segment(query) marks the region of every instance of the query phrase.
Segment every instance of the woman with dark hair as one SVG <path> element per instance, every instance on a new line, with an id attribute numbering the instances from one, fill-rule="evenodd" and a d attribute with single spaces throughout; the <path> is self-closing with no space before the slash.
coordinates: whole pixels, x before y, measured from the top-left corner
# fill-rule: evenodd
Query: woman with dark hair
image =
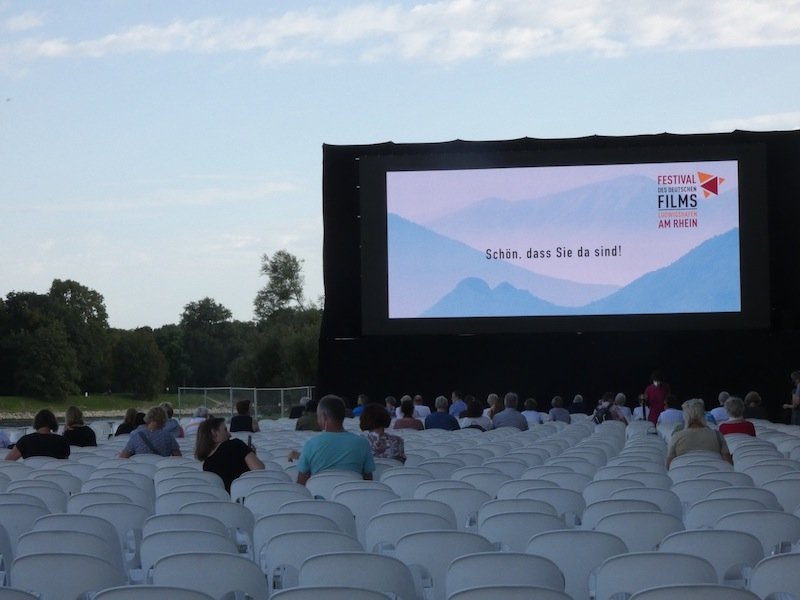
<path id="1" fill-rule="evenodd" d="M 96 435 L 94 431 L 91 427 L 85 425 L 82 411 L 76 406 L 69 406 L 65 413 L 65 425 L 63 435 L 67 440 L 71 446 L 86 447 L 93 446 L 97 446 Z"/>
<path id="2" fill-rule="evenodd" d="M 295 431 L 316 431 L 318 432 L 322 430 L 317 417 L 318 400 L 314 399 L 310 399 L 307 403 L 303 415 L 298 418 L 295 424 Z"/>
<path id="3" fill-rule="evenodd" d="M 197 430 L 195 453 L 195 458 L 203 462 L 203 470 L 215 473 L 223 480 L 226 490 L 230 492 L 231 483 L 244 473 L 253 470 L 262 470 L 266 467 L 257 456 L 253 448 L 236 438 L 231 438 L 224 419 L 212 417 L 200 424 Z"/>
<path id="4" fill-rule="evenodd" d="M 394 429 L 406 429 L 423 430 L 424 426 L 421 421 L 413 417 L 414 411 L 414 405 L 413 401 L 409 396 L 407 399 L 403 400 L 400 407 L 402 417 L 396 419 L 392 427 Z M 388 413 L 391 420 L 391 413 Z"/>
<path id="5" fill-rule="evenodd" d="M 137 409 L 133 408 L 128 408 L 122 423 L 117 428 L 114 435 L 117 436 L 131 433 L 138 425 L 136 425 Z"/>
<path id="6" fill-rule="evenodd" d="M 63 437 L 57 434 L 58 424 L 54 415 L 50 410 L 42 409 L 35 415 L 33 423 L 34 432 L 21 437 L 17 442 L 14 448 L 10 450 L 4 459 L 13 461 L 22 458 L 26 458 L 34 456 L 47 456 L 59 459 L 67 459 L 70 453 L 69 442 Z"/>
<path id="7" fill-rule="evenodd" d="M 156 406 L 149 409 L 144 419 L 145 423 L 132 432 L 125 446 L 118 456 L 122 458 L 129 458 L 136 454 L 156 454 L 162 456 L 181 456 L 180 448 L 174 436 L 164 428 L 167 421 L 167 412 L 160 406 Z"/>
<path id="8" fill-rule="evenodd" d="M 405 462 L 404 442 L 401 437 L 386 433 L 385 429 L 391 424 L 391 418 L 384 406 L 377 404 L 366 404 L 360 416 L 360 429 L 365 432 L 374 458 L 388 458 Z"/>
<path id="9" fill-rule="evenodd" d="M 461 417 L 458 421 L 461 428 L 471 428 L 478 429 L 482 431 L 486 431 L 493 428 L 492 420 L 484 414 L 482 405 L 474 397 L 468 397 L 466 403 L 467 408 L 463 412 Z"/>
<path id="10" fill-rule="evenodd" d="M 237 414 L 231 418 L 230 425 L 230 432 L 251 432 L 255 433 L 260 431 L 258 423 L 256 419 L 250 415 L 250 410 L 251 404 L 250 400 L 244 400 L 237 402 L 235 406 Z"/>

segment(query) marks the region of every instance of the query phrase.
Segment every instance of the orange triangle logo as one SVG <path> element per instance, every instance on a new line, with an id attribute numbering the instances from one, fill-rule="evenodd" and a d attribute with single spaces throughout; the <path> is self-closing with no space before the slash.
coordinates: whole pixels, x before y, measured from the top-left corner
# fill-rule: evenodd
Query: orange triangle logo
<path id="1" fill-rule="evenodd" d="M 698 172 L 698 176 L 700 183 L 700 187 L 703 189 L 704 197 L 707 198 L 712 195 L 719 195 L 719 188 L 725 180 L 723 178 L 710 174 L 702 172 Z"/>

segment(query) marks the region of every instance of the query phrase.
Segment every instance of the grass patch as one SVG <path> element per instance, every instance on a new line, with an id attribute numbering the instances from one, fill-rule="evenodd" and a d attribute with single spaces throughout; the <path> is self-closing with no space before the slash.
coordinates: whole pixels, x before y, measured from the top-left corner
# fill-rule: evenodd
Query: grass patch
<path id="1" fill-rule="evenodd" d="M 0 396 L 0 417 L 7 414 L 26 413 L 36 414 L 39 410 L 47 408 L 54 412 L 57 416 L 62 416 L 67 407 L 74 405 L 86 412 L 93 411 L 124 411 L 132 407 L 146 412 L 146 409 L 162 402 L 167 401 L 175 405 L 177 404 L 177 394 L 163 394 L 154 399 L 145 401 L 130 394 L 88 395 L 88 397 L 81 395 L 71 396 L 64 400 L 59 401 L 20 396 Z"/>

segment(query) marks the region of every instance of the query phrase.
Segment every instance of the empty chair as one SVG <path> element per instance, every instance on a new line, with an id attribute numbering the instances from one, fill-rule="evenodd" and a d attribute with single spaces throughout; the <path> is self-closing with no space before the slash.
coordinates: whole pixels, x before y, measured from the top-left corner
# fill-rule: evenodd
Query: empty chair
<path id="1" fill-rule="evenodd" d="M 386 595 L 380 592 L 359 588 L 339 586 L 300 586 L 289 589 L 277 591 L 269 598 L 277 600 L 319 600 L 324 598 L 326 600 L 386 600 Z"/>
<path id="2" fill-rule="evenodd" d="M 39 596 L 33 593 L 18 589 L 6 587 L 0 587 L 0 600 L 39 600 Z"/>
<path id="3" fill-rule="evenodd" d="M 764 554 L 760 541 L 752 535 L 744 532 L 725 530 L 688 530 L 674 533 L 665 537 L 659 547 L 660 551 L 690 554 L 706 559 L 715 569 L 719 582 L 742 588 L 745 578 L 745 569 L 750 568 L 763 558 Z"/>
<path id="4" fill-rule="evenodd" d="M 550 481 L 530 479 L 514 479 L 503 483 L 497 492 L 497 499 L 507 499 L 516 498 L 519 493 L 525 490 L 545 487 L 556 488 L 560 487 L 555 483 Z"/>
<path id="5" fill-rule="evenodd" d="M 748 590 L 732 588 L 724 585 L 706 584 L 674 584 L 649 588 L 631 595 L 630 600 L 674 600 L 678 598 L 682 600 L 760 600 L 759 596 Z"/>
<path id="6" fill-rule="evenodd" d="M 428 471 L 437 479 L 449 479 L 453 472 L 457 469 L 466 466 L 464 462 L 457 458 L 448 458 L 439 457 L 426 459 L 419 463 L 418 466 Z"/>
<path id="7" fill-rule="evenodd" d="M 291 483 L 291 478 L 284 470 L 275 470 L 267 469 L 247 472 L 232 482 L 230 494 L 232 500 L 238 502 L 242 502 L 247 493 L 255 487 L 263 483 L 278 482 Z"/>
<path id="8" fill-rule="evenodd" d="M 6 531 L 12 553 L 11 559 L 15 554 L 17 541 L 22 534 L 30 530 L 34 527 L 36 520 L 49 514 L 47 509 L 38 505 L 16 504 L 0 504 L 0 526 Z M 10 563 L 10 559 L 4 561 L 7 569 Z"/>
<path id="9" fill-rule="evenodd" d="M 355 518 L 357 537 L 364 544 L 366 527 L 370 518 L 376 514 L 383 503 L 392 500 L 401 498 L 396 493 L 387 491 L 380 489 L 361 489 L 357 490 L 349 490 L 335 493 L 333 499 L 335 501 L 345 505 L 351 510 Z"/>
<path id="10" fill-rule="evenodd" d="M 639 487 L 644 488 L 644 484 L 637 481 L 625 479 L 601 479 L 589 483 L 584 489 L 582 493 L 587 505 L 598 500 L 608 499 L 616 491 L 622 489 Z"/>
<path id="11" fill-rule="evenodd" d="M 30 493 L 16 492 L 4 492 L 0 494 L 0 505 L 7 504 L 13 505 L 22 504 L 41 507 L 50 512 L 45 501 Z"/>
<path id="12" fill-rule="evenodd" d="M 432 499 L 407 499 L 406 498 L 386 502 L 380 506 L 378 514 L 397 513 L 422 513 L 433 514 L 441 517 L 447 521 L 453 529 L 457 527 L 457 522 L 455 514 L 452 508 L 445 502 Z"/>
<path id="13" fill-rule="evenodd" d="M 405 534 L 396 543 L 395 556 L 409 567 L 414 575 L 417 594 L 420 598 L 424 596 L 423 581 L 429 582 L 433 600 L 445 600 L 446 596 L 445 581 L 447 569 L 452 561 L 458 557 L 478 552 L 489 552 L 493 550 L 492 542 L 481 536 L 473 533 L 459 531 L 430 531 Z"/>
<path id="14" fill-rule="evenodd" d="M 713 528 L 720 517 L 729 513 L 747 510 L 764 510 L 766 507 L 760 502 L 756 500 L 744 498 L 716 498 L 712 499 L 707 499 L 696 502 L 688 508 L 684 517 L 684 523 L 687 529 Z"/>
<path id="15" fill-rule="evenodd" d="M 563 517 L 535 512 L 514 512 L 491 515 L 479 522 L 478 533 L 495 543 L 502 550 L 518 552 L 524 552 L 531 537 L 538 533 L 566 528 Z"/>
<path id="16" fill-rule="evenodd" d="M 167 514 L 153 515 L 148 517 L 144 522 L 142 526 L 142 537 L 159 531 L 187 529 L 212 531 L 221 535 L 230 535 L 229 529 L 218 519 L 207 515 L 187 513 L 165 513 Z"/>
<path id="17" fill-rule="evenodd" d="M 334 552 L 310 556 L 301 565 L 299 575 L 299 586 L 353 586 L 395 595 L 401 600 L 415 600 L 417 596 L 413 576 L 408 567 L 401 561 L 392 557 L 364 552 Z M 319 598 L 326 598 L 329 596 L 319 596 Z"/>
<path id="18" fill-rule="evenodd" d="M 556 590 L 539 586 L 523 585 L 502 584 L 490 586 L 485 585 L 461 590 L 450 596 L 448 600 L 496 600 L 499 598 L 506 600 L 528 600 L 534 598 L 538 600 L 572 600 L 568 595 L 563 592 Z"/>
<path id="19" fill-rule="evenodd" d="M 227 527 L 230 535 L 236 541 L 240 548 L 240 552 L 252 553 L 253 543 L 253 531 L 255 519 L 251 511 L 242 505 L 231 502 L 217 501 L 202 501 L 184 504 L 178 512 L 210 516 L 217 519 Z"/>
<path id="20" fill-rule="evenodd" d="M 340 531 L 295 531 L 278 534 L 269 539 L 262 552 L 267 579 L 270 583 L 269 589 L 281 589 L 298 585 L 299 570 L 304 561 L 313 555 L 331 552 L 345 551 L 350 552 L 363 551 L 361 544 L 356 540 Z"/>
<path id="21" fill-rule="evenodd" d="M 558 488 L 537 488 L 520 491 L 517 496 L 519 498 L 527 498 L 545 501 L 552 505 L 564 519 L 567 526 L 571 526 L 581 523 L 586 504 L 581 493 L 573 490 Z"/>
<path id="22" fill-rule="evenodd" d="M 252 491 L 245 497 L 244 504 L 255 516 L 260 516 L 277 512 L 281 505 L 295 500 L 312 499 L 311 492 L 303 486 L 299 486 L 291 490 L 276 490 L 260 489 Z"/>
<path id="23" fill-rule="evenodd" d="M 239 555 L 213 552 L 187 552 L 166 556 L 157 561 L 152 570 L 152 577 L 154 585 L 173 586 L 204 592 L 217 599 L 235 591 L 242 591 L 255 598 L 268 598 L 268 589 L 264 575 L 255 563 Z"/>
<path id="24" fill-rule="evenodd" d="M 681 519 L 669 514 L 658 512 L 633 510 L 619 513 L 609 514 L 599 520 L 593 529 L 600 531 L 614 534 L 624 541 L 630 552 L 652 551 L 657 549 L 662 539 L 669 534 L 684 530 L 684 525 Z"/>
<path id="25" fill-rule="evenodd" d="M 697 463 L 671 468 L 667 474 L 675 483 L 694 479 L 701 474 L 718 472 L 725 470 L 730 470 L 730 464 L 720 461 L 720 465 L 727 465 L 729 469 L 725 469 L 717 465 L 712 466 L 704 463 Z"/>
<path id="26" fill-rule="evenodd" d="M 631 594 L 655 586 L 679 583 L 689 584 L 700 583 L 717 584 L 716 572 L 709 562 L 696 556 L 685 554 L 662 552 L 639 552 L 619 555 L 608 558 L 598 567 L 596 575 L 596 588 L 594 596 L 597 600 L 609 600 L 617 594 Z"/>
<path id="27" fill-rule="evenodd" d="M 674 493 L 669 490 L 657 488 L 639 487 L 635 488 L 627 488 L 615 491 L 611 494 L 610 499 L 624 499 L 643 500 L 651 502 L 657 505 L 662 512 L 669 514 L 679 519 L 683 517 L 683 505 L 680 499 Z"/>
<path id="28" fill-rule="evenodd" d="M 401 498 L 413 498 L 415 489 L 419 483 L 433 479 L 433 476 L 426 472 L 426 474 L 414 472 L 406 473 L 401 472 L 404 468 L 393 469 L 384 473 L 381 482 L 387 485 Z"/>
<path id="29" fill-rule="evenodd" d="M 745 473 L 737 471 L 713 471 L 709 472 L 703 473 L 697 475 L 696 479 L 711 479 L 728 482 L 733 486 L 753 486 L 754 484 L 753 479 Z"/>
<path id="30" fill-rule="evenodd" d="M 749 487 L 731 486 L 717 489 L 710 492 L 705 499 L 728 498 L 746 498 L 756 500 L 762 503 L 767 509 L 774 510 L 782 510 L 782 507 L 773 493 L 767 490 L 761 488 Z"/>
<path id="31" fill-rule="evenodd" d="M 10 572 L 10 582 L 11 586 L 36 592 L 48 600 L 62 598 L 76 598 L 80 595 L 110 587 L 122 585 L 127 582 L 118 567 L 104 559 L 84 554 L 73 554 L 41 553 L 17 557 L 13 562 Z"/>
<path id="32" fill-rule="evenodd" d="M 541 533 L 532 537 L 527 546 L 526 553 L 535 555 L 544 556 L 553 561 L 563 574 L 565 582 L 565 591 L 575 600 L 589 600 L 589 574 L 607 558 L 628 552 L 625 544 L 618 536 L 602 532 L 588 530 L 568 529 Z"/>
<path id="33" fill-rule="evenodd" d="M 800 588 L 800 553 L 786 553 L 766 557 L 755 565 L 752 570 L 748 588 L 762 599 L 772 598 L 773 594 L 790 594 L 791 599 L 797 598 Z"/>
<path id="34" fill-rule="evenodd" d="M 198 490 L 186 490 L 182 491 L 174 491 L 165 493 L 157 497 L 155 503 L 155 513 L 158 514 L 174 512 L 178 512 L 182 506 L 193 502 L 206 501 L 217 501 L 218 499 L 214 494 Z"/>
<path id="35" fill-rule="evenodd" d="M 141 543 L 140 552 L 143 581 L 149 581 L 149 571 L 158 560 L 162 557 L 181 552 L 188 552 L 198 548 L 208 551 L 233 554 L 237 554 L 237 547 L 231 538 L 209 531 L 185 530 L 172 530 L 158 531 L 143 537 Z"/>
<path id="36" fill-rule="evenodd" d="M 363 481 L 363 477 L 359 474 L 351 471 L 344 471 L 331 470 L 318 473 L 314 475 L 306 482 L 306 486 L 313 496 L 317 498 L 330 499 L 337 484 L 350 481 Z"/>
<path id="37" fill-rule="evenodd" d="M 126 496 L 113 492 L 91 491 L 87 492 L 80 492 L 69 497 L 66 508 L 66 512 L 79 514 L 82 508 L 90 504 L 114 502 L 126 504 L 135 504 Z"/>
<path id="38" fill-rule="evenodd" d="M 437 514 L 426 513 L 406 512 L 383 513 L 379 512 L 370 519 L 366 527 L 364 548 L 369 552 L 385 554 L 390 554 L 394 551 L 395 541 L 404 534 L 417 531 L 448 529 L 455 529 L 455 519 L 449 519 Z"/>
<path id="39" fill-rule="evenodd" d="M 673 484 L 673 482 L 668 475 L 661 473 L 640 472 L 630 472 L 619 476 L 622 478 L 640 482 L 644 484 L 647 488 L 665 489 L 669 490 Z"/>
<path id="40" fill-rule="evenodd" d="M 714 526 L 715 529 L 726 529 L 750 533 L 761 541 L 765 556 L 769 554 L 776 548 L 780 548 L 784 544 L 793 544 L 800 540 L 800 518 L 794 515 L 777 511 L 761 510 L 746 510 L 727 514 L 720 517 Z"/>
<path id="41" fill-rule="evenodd" d="M 115 566 L 121 575 L 125 576 L 126 571 L 123 565 L 122 556 L 116 541 L 111 542 L 91 533 L 80 531 L 54 530 L 52 531 L 29 531 L 20 537 L 17 544 L 17 557 L 32 554 L 50 553 L 63 554 L 84 554 L 103 559 Z"/>
<path id="42" fill-rule="evenodd" d="M 763 483 L 760 487 L 773 493 L 776 497 L 780 505 L 785 512 L 793 513 L 800 505 L 800 486 L 797 481 L 776 479 Z"/>
<path id="43" fill-rule="evenodd" d="M 470 484 L 462 481 L 449 479 L 433 479 L 419 483 L 414 492 L 414 498 L 426 498 L 428 492 L 441 489 L 452 489 L 456 488 L 465 489 L 476 489 Z M 343 490 L 343 488 L 338 489 Z"/>
<path id="44" fill-rule="evenodd" d="M 488 585 L 516 585 L 539 586 L 560 591 L 564 590 L 564 576 L 554 562 L 545 557 L 522 553 L 500 552 L 481 552 L 458 557 L 451 562 L 446 572 L 445 587 L 448 598 L 458 591 Z"/>
<path id="45" fill-rule="evenodd" d="M 452 509 L 456 518 L 457 528 L 464 531 L 475 531 L 477 527 L 477 515 L 480 508 L 492 499 L 490 495 L 484 491 L 478 490 L 470 486 L 469 488 L 457 489 L 440 489 L 429 492 L 425 498 L 448 503 Z"/>
<path id="46" fill-rule="evenodd" d="M 699 500 L 705 499 L 709 493 L 719 488 L 732 486 L 729 482 L 715 479 L 695 479 L 680 482 L 673 485 L 671 489 L 681 500 L 685 508 L 687 508 Z"/>
<path id="47" fill-rule="evenodd" d="M 49 481 L 55 483 L 67 494 L 71 494 L 76 493 L 80 490 L 83 483 L 81 479 L 71 474 L 58 469 L 48 469 L 44 470 L 35 470 L 30 474 L 29 479 L 34 480 L 40 480 Z"/>
<path id="48" fill-rule="evenodd" d="M 11 480 L 26 479 L 28 476 L 36 470 L 34 468 L 24 464 L 16 462 L 9 462 L 3 461 L 0 465 L 0 472 Z"/>
<path id="49" fill-rule="evenodd" d="M 484 461 L 483 466 L 491 467 L 500 471 L 513 479 L 522 476 L 520 475 L 530 467 L 527 462 L 521 459 L 515 458 L 508 455 L 507 456 L 488 459 Z"/>
<path id="50" fill-rule="evenodd" d="M 601 519 L 607 515 L 615 513 L 635 511 L 646 511 L 659 512 L 659 507 L 655 503 L 643 500 L 617 499 L 610 499 L 608 500 L 600 500 L 586 506 L 581 523 L 581 527 L 585 529 L 593 529 Z"/>
<path id="51" fill-rule="evenodd" d="M 569 489 L 582 494 L 584 488 L 592 481 L 592 477 L 578 473 L 551 473 L 541 476 L 543 480 L 551 481 L 557 483 L 562 489 Z"/>
<path id="52" fill-rule="evenodd" d="M 215 598 L 205 593 L 199 591 L 182 588 L 166 586 L 142 585 L 129 585 L 125 586 L 114 587 L 103 590 L 94 596 L 94 600 L 163 600 L 168 598 L 170 600 L 216 600 Z M 0 595 L 0 600 L 4 597 Z"/>
<path id="53" fill-rule="evenodd" d="M 142 535 L 142 530 L 145 520 L 152 515 L 148 508 L 129 504 L 120 505 L 117 501 L 110 503 L 101 503 L 89 504 L 81 508 L 79 514 L 94 516 L 107 520 L 113 525 L 118 535 L 120 546 L 128 568 L 139 568 L 139 558 L 138 551 Z"/>
<path id="54" fill-rule="evenodd" d="M 489 516 L 511 512 L 537 512 L 557 516 L 558 512 L 552 505 L 544 501 L 525 498 L 512 498 L 514 499 L 492 500 L 487 502 L 478 510 L 478 526 Z"/>
<path id="55" fill-rule="evenodd" d="M 323 500 L 300 500 L 287 503 L 280 507 L 278 513 L 311 513 L 326 517 L 335 522 L 340 530 L 357 540 L 357 532 L 355 522 L 355 517 L 350 509 L 346 506 L 338 502 Z"/>
<path id="56" fill-rule="evenodd" d="M 66 512 L 68 496 L 60 487 L 53 483 L 44 480 L 40 481 L 32 480 L 18 480 L 10 483 L 4 494 L 19 493 L 35 496 L 44 502 L 50 512 Z"/>
<path id="57" fill-rule="evenodd" d="M 782 475 L 789 473 L 793 473 L 797 472 L 797 468 L 786 465 L 776 464 L 757 464 L 742 470 L 752 478 L 755 485 L 760 486 L 767 482 L 778 478 Z"/>
<path id="58" fill-rule="evenodd" d="M 332 519 L 318 514 L 308 513 L 275 513 L 270 515 L 264 515 L 257 520 L 253 528 L 253 536 L 254 558 L 258 564 L 263 564 L 262 555 L 263 550 L 267 543 L 277 534 L 296 531 L 329 531 L 342 532 Z"/>

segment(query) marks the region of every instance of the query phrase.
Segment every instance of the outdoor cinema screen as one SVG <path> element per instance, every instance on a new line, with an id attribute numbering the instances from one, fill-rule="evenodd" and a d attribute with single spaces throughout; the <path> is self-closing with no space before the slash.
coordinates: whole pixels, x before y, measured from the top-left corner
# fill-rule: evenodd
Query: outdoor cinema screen
<path id="1" fill-rule="evenodd" d="M 417 155 L 409 162 L 397 158 L 362 162 L 362 232 L 367 249 L 381 248 L 379 262 L 362 254 L 366 269 L 365 330 L 463 333 L 523 329 L 579 330 L 649 327 L 664 328 L 755 325 L 759 302 L 746 292 L 759 271 L 754 229 L 764 216 L 753 218 L 753 199 L 764 180 L 754 153 L 740 148 L 698 152 L 639 152 L 607 157 L 604 161 L 581 162 L 520 160 L 498 165 L 459 164 L 458 157 L 428 167 Z M 368 207 L 370 200 L 381 207 Z"/>

